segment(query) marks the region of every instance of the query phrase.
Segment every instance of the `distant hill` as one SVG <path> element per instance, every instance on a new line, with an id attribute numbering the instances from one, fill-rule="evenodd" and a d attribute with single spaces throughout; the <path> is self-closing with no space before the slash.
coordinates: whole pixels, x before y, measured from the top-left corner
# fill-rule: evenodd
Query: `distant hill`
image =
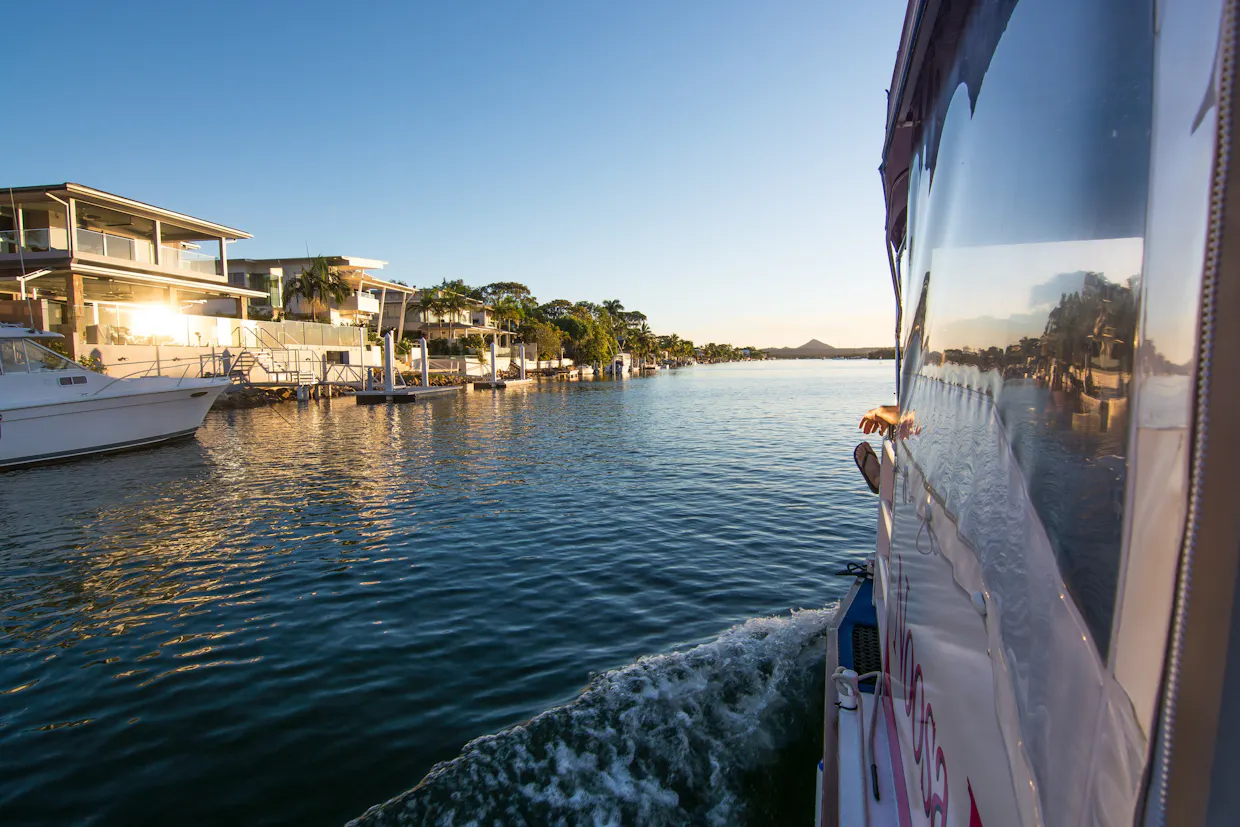
<path id="1" fill-rule="evenodd" d="M 836 348 L 817 339 L 813 339 L 794 350 L 824 352 L 836 352 Z"/>
<path id="2" fill-rule="evenodd" d="M 766 348 L 764 351 L 769 358 L 852 358 L 878 355 L 882 358 L 892 358 L 892 347 L 837 348 L 817 339 L 812 339 L 799 347 L 791 348 Z"/>

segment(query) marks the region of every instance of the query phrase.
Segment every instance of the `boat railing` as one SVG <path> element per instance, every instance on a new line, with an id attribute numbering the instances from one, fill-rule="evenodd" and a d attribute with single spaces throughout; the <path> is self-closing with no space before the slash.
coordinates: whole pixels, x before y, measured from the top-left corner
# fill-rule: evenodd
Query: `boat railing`
<path id="1" fill-rule="evenodd" d="M 172 359 L 160 359 L 138 362 L 126 362 L 122 367 L 129 368 L 125 373 L 113 376 L 112 371 L 122 366 L 120 363 L 105 365 L 108 380 L 91 394 L 96 395 L 120 381 L 148 378 L 168 378 L 177 380 L 175 387 L 179 387 L 185 379 L 209 378 L 214 374 L 204 370 L 204 359 L 188 360 L 177 357 Z M 205 359 L 209 361 L 211 357 L 206 355 Z"/>

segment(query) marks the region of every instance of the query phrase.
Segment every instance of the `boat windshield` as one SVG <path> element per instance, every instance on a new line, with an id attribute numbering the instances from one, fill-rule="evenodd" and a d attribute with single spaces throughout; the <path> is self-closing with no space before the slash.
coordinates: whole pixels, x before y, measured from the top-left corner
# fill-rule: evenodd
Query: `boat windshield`
<path id="1" fill-rule="evenodd" d="M 0 341 L 0 374 L 27 373 L 35 373 L 73 369 L 80 367 L 59 354 L 33 341 L 25 339 L 7 339 Z"/>

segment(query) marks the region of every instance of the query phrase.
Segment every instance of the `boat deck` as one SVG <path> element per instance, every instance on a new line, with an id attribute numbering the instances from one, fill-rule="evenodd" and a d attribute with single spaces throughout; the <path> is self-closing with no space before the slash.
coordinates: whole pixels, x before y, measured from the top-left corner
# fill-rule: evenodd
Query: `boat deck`
<path id="1" fill-rule="evenodd" d="M 853 670 L 860 675 L 881 670 L 881 646 L 873 595 L 873 580 L 859 577 L 840 607 L 841 617 L 829 643 L 826 744 L 820 770 L 827 768 L 835 777 L 822 778 L 820 798 L 824 810 L 836 801 L 835 813 L 819 813 L 817 825 L 868 825 L 872 827 L 895 827 L 900 823 L 898 810 L 908 808 L 902 780 L 898 787 L 892 755 L 899 755 L 894 732 L 889 728 L 894 718 L 887 714 L 890 704 L 886 696 L 875 693 L 876 681 L 862 682 L 858 710 L 839 708 L 831 676 L 837 664 Z M 876 728 L 871 739 L 870 728 Z"/>

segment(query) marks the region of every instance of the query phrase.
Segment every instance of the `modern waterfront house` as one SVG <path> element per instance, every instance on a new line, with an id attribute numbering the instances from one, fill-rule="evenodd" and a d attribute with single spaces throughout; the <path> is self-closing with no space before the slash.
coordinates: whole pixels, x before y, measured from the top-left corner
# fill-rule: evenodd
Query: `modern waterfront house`
<path id="1" fill-rule="evenodd" d="M 247 299 L 247 317 L 261 319 L 275 319 L 281 317 L 283 313 L 284 279 L 283 268 L 266 260 L 240 259 L 229 259 L 228 264 L 228 280 L 230 284 L 266 294 L 261 298 L 253 297 Z"/>
<path id="2" fill-rule="evenodd" d="M 422 291 L 400 286 L 411 291 L 407 304 L 391 303 L 385 305 L 381 325 L 384 330 L 391 329 L 401 331 L 402 335 L 413 338 L 457 340 L 473 334 L 488 337 L 498 335 L 500 343 L 506 345 L 511 334 L 501 329 L 493 314 L 493 309 L 480 300 L 465 297 L 465 306 L 460 309 L 435 312 L 424 310 L 420 305 Z"/>
<path id="3" fill-rule="evenodd" d="M 323 256 L 343 278 L 352 292 L 343 302 L 328 301 L 315 307 L 300 297 L 289 297 L 288 284 L 309 267 L 316 257 L 300 257 L 265 259 L 247 259 L 230 263 L 229 278 L 234 285 L 265 291 L 268 299 L 251 301 L 251 307 L 257 315 L 268 318 L 280 317 L 286 309 L 289 316 L 313 318 L 336 325 L 370 326 L 378 324 L 382 316 L 384 328 L 402 326 L 406 312 L 418 293 L 415 289 L 402 283 L 381 278 L 372 272 L 386 267 L 387 261 L 346 255 Z M 393 321 L 389 324 L 387 320 L 389 314 Z"/>
<path id="4" fill-rule="evenodd" d="M 0 191 L 0 258 L 0 321 L 61 334 L 69 356 L 102 365 L 111 376 L 158 375 L 204 376 L 241 373 L 254 382 L 356 381 L 361 369 L 381 360 L 367 333 L 397 328 L 406 336 L 424 330 L 429 338 L 458 338 L 473 333 L 497 332 L 486 305 L 473 300 L 462 311 L 424 319 L 415 288 L 375 275 L 387 265 L 383 260 L 342 255 L 325 257 L 343 277 L 351 293 L 341 302 L 329 301 L 314 307 L 298 297 L 287 302 L 289 283 L 309 266 L 313 258 L 250 259 L 229 257 L 229 243 L 252 237 L 245 231 L 74 183 L 13 188 Z"/>
<path id="5" fill-rule="evenodd" d="M 384 289 L 398 287 L 364 272 L 382 261 L 335 256 L 355 292 L 351 305 L 332 314 L 338 325 L 296 321 L 268 321 L 283 304 L 284 287 L 309 259 L 262 261 L 229 258 L 229 243 L 252 236 L 241 230 L 75 183 L 0 189 L 0 321 L 62 334 L 64 347 L 74 359 L 90 358 L 114 377 L 145 375 L 207 376 L 239 371 L 253 381 L 313 381 L 358 375 L 359 367 L 378 363 L 378 355 L 356 323 L 365 321 L 372 302 L 377 315 Z M 260 318 L 249 318 L 252 308 Z"/>
<path id="6" fill-rule="evenodd" d="M 228 283 L 228 243 L 252 237 L 248 232 L 74 183 L 9 188 L 0 208 L 0 321 L 20 322 L 63 334 L 68 351 L 77 357 L 94 345 L 141 343 L 154 335 L 152 306 L 174 314 L 201 314 L 207 301 L 234 318 L 246 318 L 246 299 L 263 298 L 264 293 Z"/>

